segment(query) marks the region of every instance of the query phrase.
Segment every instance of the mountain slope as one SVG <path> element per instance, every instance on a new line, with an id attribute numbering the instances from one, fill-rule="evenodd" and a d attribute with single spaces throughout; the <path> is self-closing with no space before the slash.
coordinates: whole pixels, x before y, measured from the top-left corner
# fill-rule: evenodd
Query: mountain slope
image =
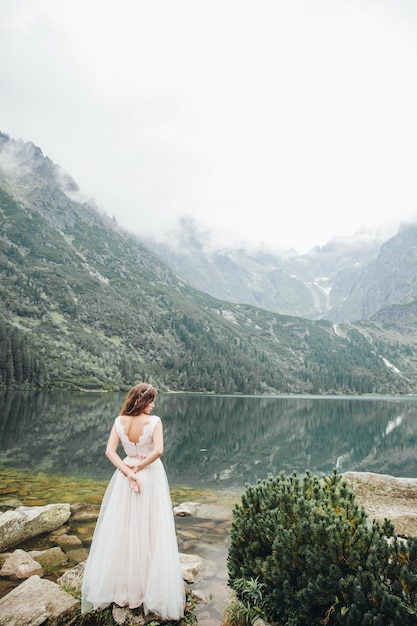
<path id="1" fill-rule="evenodd" d="M 398 341 L 396 329 L 385 335 L 381 323 L 377 321 L 363 327 L 348 325 L 336 327 L 329 322 L 315 322 L 300 318 L 279 315 L 247 305 L 230 304 L 212 297 L 185 284 L 155 254 L 88 203 L 77 202 L 77 185 L 34 146 L 0 135 L 0 339 L 2 346 L 0 357 L 0 384 L 4 386 L 47 388 L 124 388 L 142 379 L 149 380 L 162 389 L 235 393 L 407 393 L 414 389 L 417 373 L 417 367 L 407 356 L 411 341 Z M 396 364 L 396 370 L 386 365 L 388 361 Z"/>
<path id="2" fill-rule="evenodd" d="M 401 305 L 409 303 L 417 298 L 417 285 L 415 279 L 417 275 L 417 225 L 410 224 L 401 226 L 399 233 L 382 245 L 377 257 L 364 268 L 356 279 L 350 290 L 348 298 L 340 304 L 337 313 L 338 319 L 368 319 L 384 308 L 394 305 Z"/>
<path id="3" fill-rule="evenodd" d="M 194 287 L 221 299 L 249 304 L 285 315 L 294 315 L 312 319 L 324 318 L 335 321 L 341 320 L 337 310 L 347 297 L 359 274 L 378 254 L 382 241 L 378 236 L 360 232 L 351 238 L 336 238 L 322 247 L 315 248 L 303 255 L 290 251 L 275 253 L 263 249 L 250 250 L 243 247 L 224 249 L 213 248 L 205 233 L 200 233 L 195 223 L 188 218 L 182 220 L 181 226 L 168 243 L 147 240 L 147 244 L 158 254 L 177 275 Z M 343 321 L 352 321 L 356 318 L 348 317 Z"/>

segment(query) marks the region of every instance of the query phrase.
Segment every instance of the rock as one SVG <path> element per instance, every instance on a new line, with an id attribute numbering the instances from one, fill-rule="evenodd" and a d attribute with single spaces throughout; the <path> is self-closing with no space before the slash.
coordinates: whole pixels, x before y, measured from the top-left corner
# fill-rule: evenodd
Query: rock
<path id="1" fill-rule="evenodd" d="M 182 551 L 186 552 L 190 552 L 196 547 L 198 543 L 197 539 L 193 540 L 188 540 L 179 542 L 179 545 Z"/>
<path id="2" fill-rule="evenodd" d="M 164 620 L 158 615 L 150 612 L 145 616 L 142 611 L 142 609 L 130 609 L 126 607 L 120 607 L 116 605 L 112 605 L 112 616 L 116 623 L 125 626 L 144 626 L 148 624 L 166 624 L 170 625 L 174 623 L 170 620 Z"/>
<path id="3" fill-rule="evenodd" d="M 124 607 L 119 607 L 113 604 L 112 612 L 112 616 L 115 622 L 120 626 L 132 626 L 136 625 L 141 626 L 145 625 L 149 620 L 145 618 L 143 614 L 136 614 L 129 609 Z"/>
<path id="4" fill-rule="evenodd" d="M 73 513 L 73 520 L 79 522 L 93 522 L 97 520 L 99 512 L 99 506 L 97 509 L 91 510 L 85 510 L 78 512 Z"/>
<path id="5" fill-rule="evenodd" d="M 125 624 L 126 620 L 127 620 L 128 612 L 126 608 L 125 608 L 114 606 L 112 610 L 112 616 L 115 622 L 120 626 L 124 624 Z"/>
<path id="6" fill-rule="evenodd" d="M 206 560 L 199 556 L 180 553 L 180 562 L 183 580 L 189 583 L 194 583 L 201 578 L 203 574 L 213 576 L 216 570 L 215 564 L 211 561 Z"/>
<path id="7" fill-rule="evenodd" d="M 132 610 L 126 607 L 120 607 L 114 604 L 112 605 L 112 615 L 114 622 L 120 626 L 144 626 L 145 624 L 156 623 L 165 623 L 165 619 L 161 621 L 160 617 L 154 614 L 150 613 L 145 616 L 144 615 L 141 609 L 134 609 Z M 171 620 L 167 623 L 172 624 Z"/>
<path id="8" fill-rule="evenodd" d="M 182 574 L 182 579 L 189 583 L 194 583 L 203 569 L 204 567 L 204 559 L 201 558 L 194 555 L 191 555 L 180 553 L 180 563 Z"/>
<path id="9" fill-rule="evenodd" d="M 7 499 L 2 501 L 2 507 L 5 507 L 9 509 L 14 509 L 20 506 L 23 506 L 23 502 L 21 500 L 15 499 Z"/>
<path id="10" fill-rule="evenodd" d="M 26 522 L 22 515 L 13 510 L 0 514 L 0 552 L 20 542 L 24 536 L 24 531 Z"/>
<path id="11" fill-rule="evenodd" d="M 192 597 L 196 603 L 201 604 L 208 604 L 209 600 L 209 599 L 206 593 L 199 589 L 193 589 L 191 592 Z"/>
<path id="12" fill-rule="evenodd" d="M 40 563 L 45 570 L 50 570 L 55 568 L 66 563 L 68 559 L 67 555 L 62 551 L 60 547 L 56 546 L 56 547 L 49 548 L 44 550 L 37 550 L 29 551 L 28 554 L 34 559 Z"/>
<path id="13" fill-rule="evenodd" d="M 10 557 L 11 553 L 9 552 L 2 552 L 4 553 L 0 553 L 0 568 L 1 568 L 5 561 Z"/>
<path id="14" fill-rule="evenodd" d="M 208 530 L 212 530 L 216 528 L 216 522 L 213 520 L 209 520 L 195 524 L 195 528 L 200 531 L 201 529 Z"/>
<path id="15" fill-rule="evenodd" d="M 17 549 L 10 556 L 3 565 L 0 571 L 0 575 L 5 577 L 21 579 L 28 578 L 33 575 L 44 576 L 44 571 L 40 563 L 34 560 L 28 553 L 23 550 Z"/>
<path id="16" fill-rule="evenodd" d="M 84 572 L 85 565 L 85 561 L 66 572 L 60 577 L 57 580 L 57 582 L 60 586 L 73 592 L 76 594 L 81 594 L 82 584 Z"/>
<path id="17" fill-rule="evenodd" d="M 194 540 L 198 539 L 201 535 L 201 532 L 198 532 L 196 529 L 192 528 L 190 529 L 179 529 L 177 530 L 177 534 L 181 539 L 190 540 L 190 539 Z"/>
<path id="18" fill-rule="evenodd" d="M 78 564 L 84 561 L 88 558 L 88 550 L 82 547 L 81 548 L 69 550 L 66 551 L 66 556 L 67 554 L 68 559 L 74 563 Z"/>
<path id="19" fill-rule="evenodd" d="M 0 624 L 10 626 L 65 626 L 73 623 L 77 616 L 80 606 L 79 601 L 63 590 L 55 583 L 34 575 L 14 589 L 0 600 Z"/>
<path id="20" fill-rule="evenodd" d="M 198 505 L 198 503 L 190 502 L 184 502 L 173 508 L 174 515 L 182 517 L 189 516 L 195 516 L 196 508 Z"/>
<path id="21" fill-rule="evenodd" d="M 7 511 L 0 515 L 0 552 L 10 547 L 18 544 L 27 539 L 43 533 L 52 531 L 63 525 L 69 518 L 71 514 L 69 504 L 50 504 L 50 505 L 31 507 L 22 506 L 12 511 Z"/>
<path id="22" fill-rule="evenodd" d="M 180 516 L 190 516 L 198 518 L 223 521 L 232 519 L 232 512 L 231 508 L 223 505 L 206 504 L 191 502 L 186 502 L 176 506 L 173 510 L 175 515 Z"/>
<path id="23" fill-rule="evenodd" d="M 70 535 L 66 534 L 53 534 L 50 536 L 50 540 L 56 543 L 65 551 L 69 549 L 77 548 L 83 545 L 81 541 L 76 535 Z"/>
<path id="24" fill-rule="evenodd" d="M 207 610 L 203 610 L 198 613 L 198 622 L 199 626 L 213 626 L 213 619 L 211 613 Z"/>
<path id="25" fill-rule="evenodd" d="M 64 525 L 60 527 L 51 532 L 49 536 L 50 540 L 53 541 L 57 542 L 57 538 L 67 534 L 69 529 L 67 525 Z"/>
<path id="26" fill-rule="evenodd" d="M 400 478 L 367 472 L 347 472 L 343 475 L 349 487 L 355 494 L 357 502 L 364 507 L 369 517 L 383 523 L 385 517 L 390 519 L 393 524 L 397 535 L 405 537 L 410 536 L 417 536 L 417 479 L 409 478 Z"/>

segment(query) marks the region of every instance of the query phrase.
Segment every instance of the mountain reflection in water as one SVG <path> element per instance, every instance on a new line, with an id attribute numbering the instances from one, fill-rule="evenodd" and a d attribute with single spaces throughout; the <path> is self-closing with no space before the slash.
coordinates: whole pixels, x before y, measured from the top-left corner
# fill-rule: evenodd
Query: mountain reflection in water
<path id="1" fill-rule="evenodd" d="M 165 450 L 163 459 L 170 484 L 223 489 L 240 489 L 247 483 L 254 483 L 272 473 L 310 470 L 319 474 L 331 472 L 336 466 L 342 472 L 349 470 L 378 472 L 399 476 L 417 477 L 417 397 L 303 397 L 225 396 L 178 394 L 158 394 L 154 413 L 161 416 L 164 426 Z M 124 397 L 124 393 L 36 392 L 2 391 L 0 395 L 0 464 L 24 469 L 100 479 L 109 478 L 114 468 L 103 455 L 109 431 Z"/>

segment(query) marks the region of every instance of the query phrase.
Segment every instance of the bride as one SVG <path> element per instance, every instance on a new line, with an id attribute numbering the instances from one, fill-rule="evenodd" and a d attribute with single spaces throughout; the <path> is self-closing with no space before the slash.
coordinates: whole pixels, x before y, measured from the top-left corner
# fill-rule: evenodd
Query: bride
<path id="1" fill-rule="evenodd" d="M 163 452 L 163 429 L 161 419 L 151 414 L 157 392 L 151 385 L 141 383 L 131 389 L 124 400 L 119 416 L 115 420 L 108 439 L 106 455 L 117 468 L 110 481 L 103 499 L 83 577 L 81 613 L 102 608 L 112 603 L 131 608 L 143 607 L 144 613 L 152 612 L 164 619 L 179 620 L 184 615 L 185 595 L 180 566 L 172 507 L 166 473 L 160 458 Z M 126 456 L 123 460 L 116 451 L 121 443 Z"/>

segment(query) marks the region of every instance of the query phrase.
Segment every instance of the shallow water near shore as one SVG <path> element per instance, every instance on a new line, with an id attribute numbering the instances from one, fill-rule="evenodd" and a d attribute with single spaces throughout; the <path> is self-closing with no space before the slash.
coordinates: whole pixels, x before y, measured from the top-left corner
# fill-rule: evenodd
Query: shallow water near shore
<path id="1" fill-rule="evenodd" d="M 207 604 L 197 604 L 195 612 L 200 626 L 218 626 L 229 600 L 229 589 L 227 585 L 227 567 L 226 563 L 229 540 L 230 521 L 203 520 L 190 517 L 176 517 L 175 522 L 180 553 L 195 554 L 209 561 L 212 565 L 202 581 L 193 585 L 207 600 Z M 108 481 L 87 479 L 65 476 L 57 476 L 43 472 L 35 473 L 26 472 L 8 467 L 0 467 L 0 510 L 4 510 L 12 505 L 39 506 L 55 503 L 68 503 L 79 510 L 94 506 L 98 512 Z M 174 485 L 170 487 L 172 501 L 174 506 L 183 502 L 195 502 L 233 507 L 240 499 L 239 492 L 198 489 L 183 486 Z M 85 548 L 89 548 L 95 525 L 95 519 L 84 522 L 69 521 L 69 532 L 78 536 Z M 26 542 L 24 548 L 30 550 L 48 547 L 47 538 L 39 537 Z M 18 584 L 5 579 L 0 579 L 0 598 Z"/>
<path id="2" fill-rule="evenodd" d="M 100 504 L 109 480 L 100 480 L 51 474 L 44 472 L 25 472 L 19 469 L 8 466 L 0 468 L 0 505 L 7 499 L 18 499 L 26 506 L 39 506 L 52 503 L 65 502 L 69 503 L 82 502 L 93 504 Z M 200 489 L 188 486 L 170 485 L 171 498 L 174 505 L 181 502 L 188 501 L 207 503 L 214 503 L 229 506 L 233 506 L 240 498 L 240 492 L 210 489 Z"/>

